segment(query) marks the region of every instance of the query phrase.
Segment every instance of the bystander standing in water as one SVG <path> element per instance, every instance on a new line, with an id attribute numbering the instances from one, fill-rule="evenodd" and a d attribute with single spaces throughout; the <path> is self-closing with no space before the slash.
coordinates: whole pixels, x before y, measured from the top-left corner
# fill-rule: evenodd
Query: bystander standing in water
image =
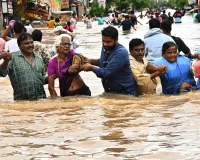
<path id="1" fill-rule="evenodd" d="M 183 52 L 185 55 L 186 56 L 189 58 L 193 58 L 192 54 L 191 54 L 190 50 L 187 46 L 183 41 L 181 38 L 177 37 L 171 35 L 172 25 L 172 24 L 168 19 L 164 19 L 166 20 L 163 20 L 161 24 L 161 28 L 164 34 L 165 34 L 172 37 L 176 44 L 178 48 L 179 53 L 180 52 Z"/>

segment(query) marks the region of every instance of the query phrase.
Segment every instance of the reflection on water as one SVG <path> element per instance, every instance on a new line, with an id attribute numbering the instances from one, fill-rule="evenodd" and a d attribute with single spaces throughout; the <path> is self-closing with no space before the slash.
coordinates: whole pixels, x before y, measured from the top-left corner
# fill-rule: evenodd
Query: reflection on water
<path id="1" fill-rule="evenodd" d="M 102 94 L 103 90 L 100 80 L 92 73 L 81 73 L 81 74 L 86 83 L 91 89 L 93 97 L 68 97 L 55 100 L 23 101 L 13 102 L 12 90 L 8 78 L 0 78 L 1 93 L 0 96 L 0 159 L 7 160 L 25 159 L 26 160 L 42 160 L 57 159 L 61 160 L 72 159 L 85 159 L 89 160 L 96 159 L 111 160 L 115 159 L 146 160 L 156 160 L 160 159 L 165 160 L 197 160 L 200 156 L 200 146 L 199 142 L 200 136 L 200 107 L 200 98 L 199 100 L 200 91 L 185 94 L 177 96 L 142 96 L 138 98 L 121 95 Z M 86 29 L 83 23 L 78 23 L 77 37 L 80 43 L 80 46 L 77 51 L 83 53 L 88 57 L 99 58 L 101 47 L 101 37 L 99 33 L 104 26 L 99 26 L 95 23 L 90 31 Z M 197 30 L 198 24 L 192 24 L 192 18 L 187 16 L 183 18 L 183 24 L 179 25 L 173 25 L 173 31 L 177 36 L 181 36 L 194 53 L 200 47 L 196 39 L 200 34 Z M 134 37 L 143 38 L 145 32 L 148 31 L 147 19 L 143 19 L 143 26 L 138 25 L 137 31 L 133 31 L 129 34 L 124 36 L 120 28 L 120 36 L 119 41 L 127 47 L 130 39 Z M 44 36 L 44 41 L 52 45 L 54 38 Z M 191 29 L 190 36 L 188 34 L 188 25 Z M 50 31 L 44 30 L 43 34 Z"/>

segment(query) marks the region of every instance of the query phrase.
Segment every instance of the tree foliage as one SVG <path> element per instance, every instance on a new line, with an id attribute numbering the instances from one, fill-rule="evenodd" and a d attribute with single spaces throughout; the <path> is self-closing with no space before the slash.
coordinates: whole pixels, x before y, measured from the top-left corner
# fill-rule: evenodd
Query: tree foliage
<path id="1" fill-rule="evenodd" d="M 99 16 L 104 15 L 104 12 L 105 10 L 103 5 L 99 5 L 99 4 L 98 0 L 94 0 L 92 3 L 91 10 L 90 11 L 90 15 L 95 16 L 93 15 Z"/>
<path id="2" fill-rule="evenodd" d="M 152 0 L 106 0 L 106 10 L 107 10 L 112 6 L 113 6 L 119 10 L 121 10 L 126 9 L 130 7 L 139 10 L 137 9 L 150 8 L 165 7 L 175 8 L 176 7 L 183 8 L 183 7 L 188 5 L 188 0 L 168 0 L 168 2 L 164 1 L 155 2 Z"/>

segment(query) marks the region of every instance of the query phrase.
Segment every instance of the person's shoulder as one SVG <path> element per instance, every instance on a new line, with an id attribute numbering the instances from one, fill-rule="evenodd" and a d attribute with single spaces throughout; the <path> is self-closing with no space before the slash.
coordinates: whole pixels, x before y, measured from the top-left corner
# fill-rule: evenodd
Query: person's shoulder
<path id="1" fill-rule="evenodd" d="M 190 62 L 191 60 L 191 59 L 183 55 L 178 54 L 180 55 L 178 55 L 178 60 L 182 60 Z"/>
<path id="2" fill-rule="evenodd" d="M 166 60 L 162 57 L 161 58 L 151 62 L 152 63 L 158 66 L 165 64 L 166 64 Z"/>
<path id="3" fill-rule="evenodd" d="M 122 54 L 127 54 L 128 52 L 128 51 L 123 45 L 119 44 L 117 44 L 115 48 L 115 52 L 118 52 Z"/>

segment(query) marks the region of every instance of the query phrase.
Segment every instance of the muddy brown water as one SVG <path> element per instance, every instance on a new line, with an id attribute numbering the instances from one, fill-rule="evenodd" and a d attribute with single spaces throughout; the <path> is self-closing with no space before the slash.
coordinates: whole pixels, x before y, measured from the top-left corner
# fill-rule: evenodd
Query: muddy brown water
<path id="1" fill-rule="evenodd" d="M 200 98 L 200 91 L 176 96 L 165 96 L 147 95 L 137 98 L 121 95 L 103 94 L 103 89 L 100 80 L 92 73 L 87 73 L 83 72 L 81 75 L 86 83 L 90 88 L 92 92 L 92 97 L 85 97 L 77 96 L 73 97 L 61 98 L 54 100 L 48 99 L 36 101 L 13 101 L 13 92 L 8 77 L 0 79 L 1 92 L 0 96 L 0 159 L 5 160 L 73 160 L 79 159 L 88 160 L 98 159 L 101 160 L 116 160 L 120 159 L 135 160 L 196 160 L 200 159 Z M 98 26 L 94 21 L 92 29 L 84 29 L 87 27 L 83 23 L 79 23 L 76 32 L 80 45 L 76 52 L 81 52 L 89 57 L 98 58 L 100 54 L 101 44 L 101 38 L 100 31 L 105 26 Z M 200 47 L 199 42 L 195 39 L 200 37 L 199 24 L 193 24 L 191 16 L 184 16 L 182 24 L 173 25 L 173 33 L 181 37 L 191 49 L 193 53 Z M 119 28 L 119 41 L 127 47 L 130 40 L 134 37 L 142 38 L 147 30 L 148 31 L 147 19 L 142 19 L 143 26 L 138 25 L 137 30 L 128 35 L 124 35 Z M 52 44 L 54 37 L 45 35 L 43 40 Z M 51 32 L 43 28 L 43 33 Z M 45 87 L 48 96 L 47 86 Z M 57 88 L 58 93 L 60 88 Z"/>

